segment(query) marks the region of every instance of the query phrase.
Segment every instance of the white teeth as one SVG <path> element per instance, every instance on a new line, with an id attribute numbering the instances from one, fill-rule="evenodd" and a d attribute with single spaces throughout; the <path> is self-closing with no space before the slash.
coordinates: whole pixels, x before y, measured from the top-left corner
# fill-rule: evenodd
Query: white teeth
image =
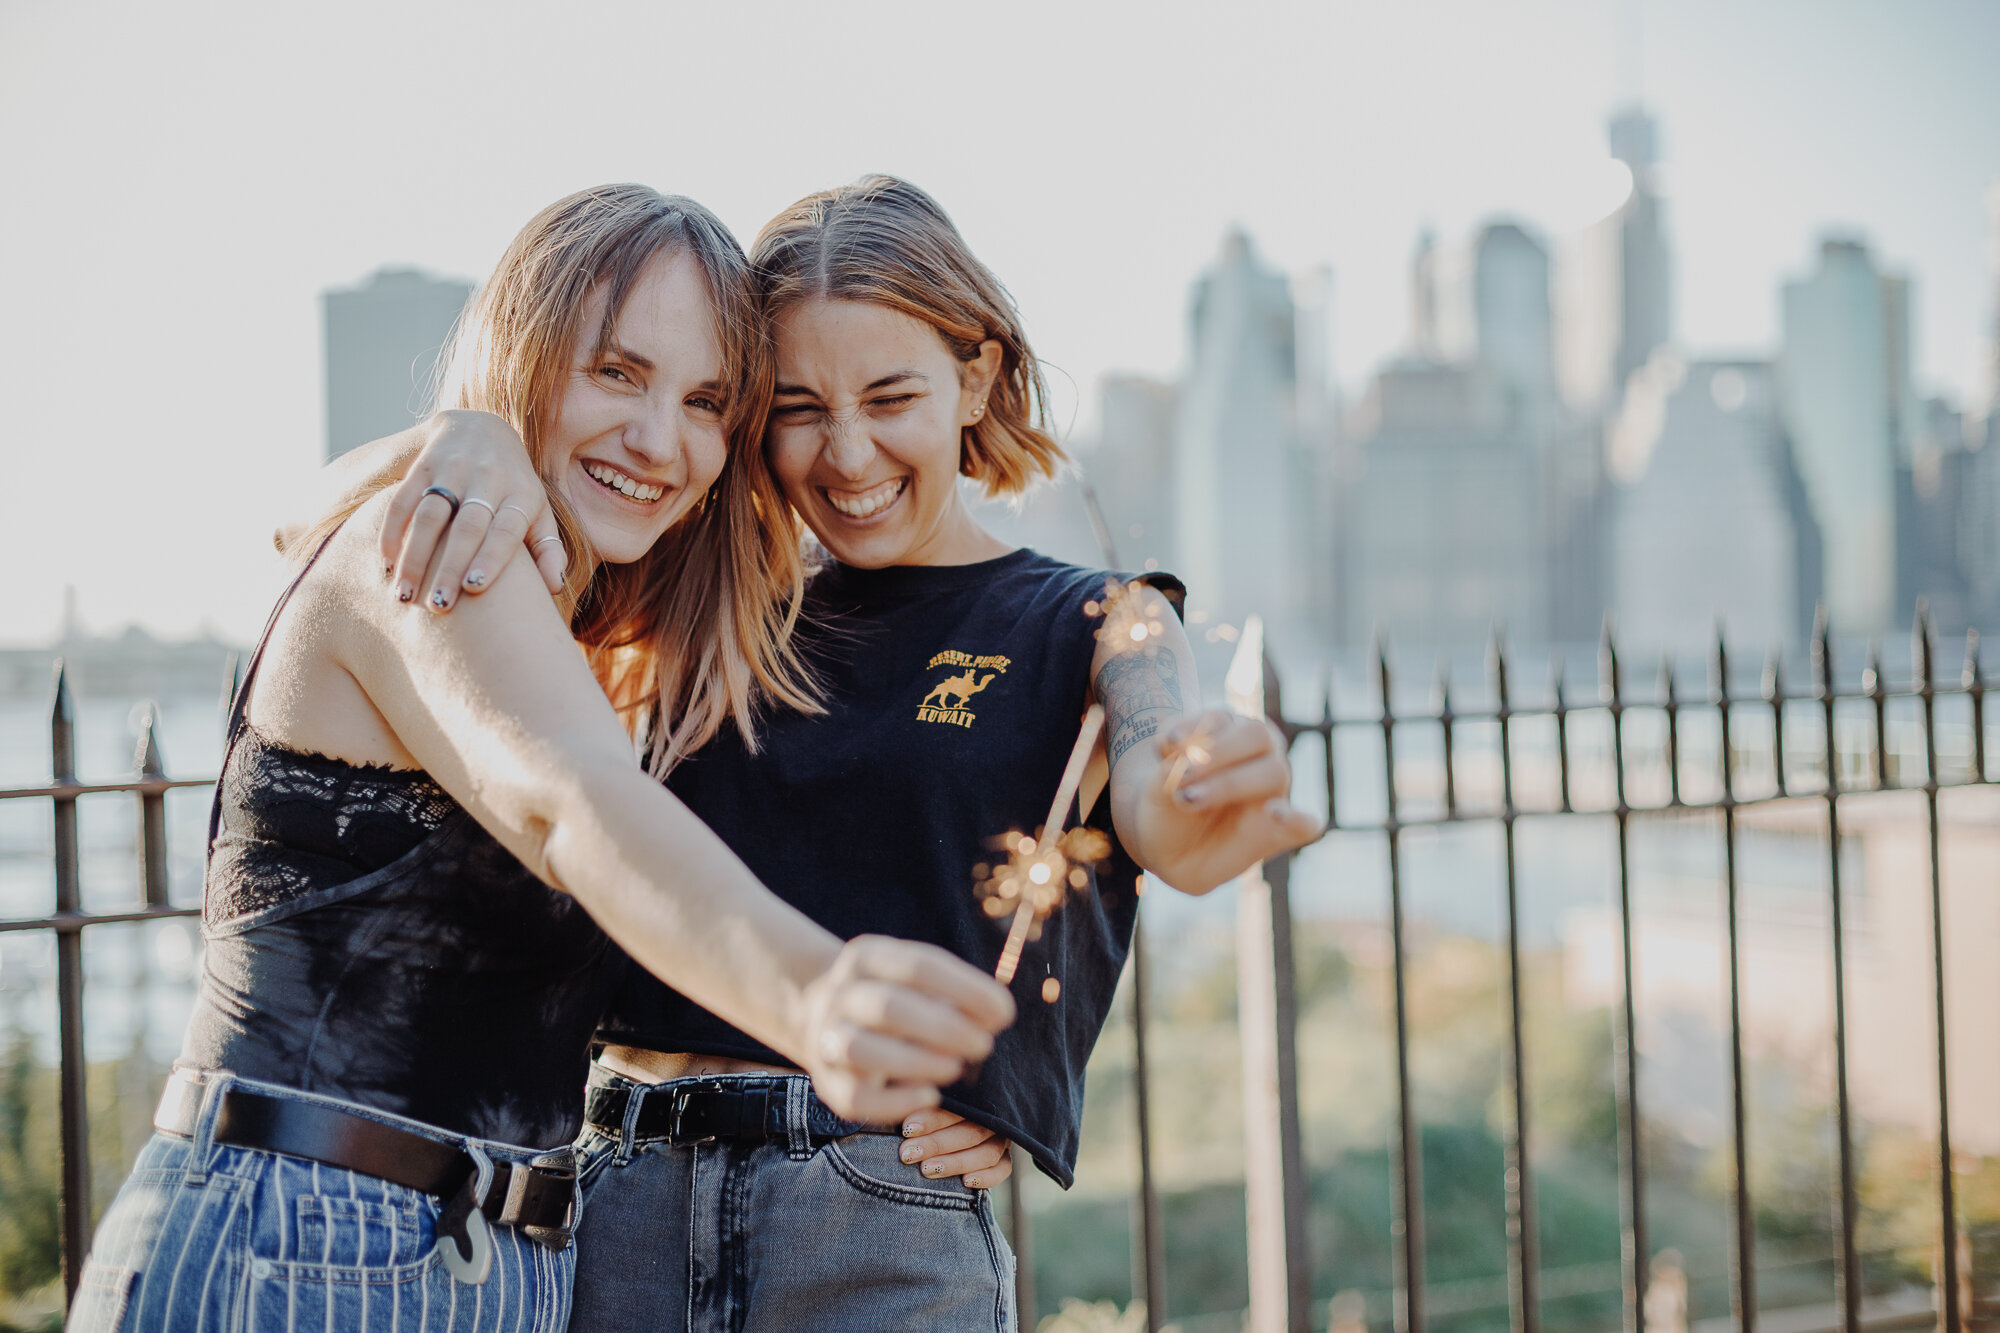
<path id="1" fill-rule="evenodd" d="M 585 472 L 599 482 L 636 500 L 647 503 L 657 500 L 665 493 L 666 487 L 642 483 L 631 477 L 601 464 L 585 463 Z"/>
<path id="2" fill-rule="evenodd" d="M 824 492 L 832 505 L 842 514 L 852 518 L 865 518 L 885 508 L 899 497 L 906 485 L 908 478 L 900 478 L 893 482 L 859 496 L 849 496 L 828 490 Z"/>

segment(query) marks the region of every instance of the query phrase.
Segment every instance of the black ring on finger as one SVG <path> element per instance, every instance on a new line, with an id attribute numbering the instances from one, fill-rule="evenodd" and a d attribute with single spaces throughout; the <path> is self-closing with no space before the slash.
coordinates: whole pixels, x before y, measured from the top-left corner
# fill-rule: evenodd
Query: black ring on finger
<path id="1" fill-rule="evenodd" d="M 461 501 L 451 490 L 439 485 L 432 485 L 425 489 L 420 498 L 434 495 L 443 499 L 450 507 L 452 518 L 456 517 L 461 506 Z"/>

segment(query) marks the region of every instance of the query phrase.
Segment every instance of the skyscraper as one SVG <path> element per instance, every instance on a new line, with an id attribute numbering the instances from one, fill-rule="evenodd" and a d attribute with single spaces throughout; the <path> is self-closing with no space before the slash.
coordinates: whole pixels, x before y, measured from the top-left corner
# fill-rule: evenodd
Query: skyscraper
<path id="1" fill-rule="evenodd" d="M 1173 558 L 1173 445 L 1177 398 L 1174 387 L 1140 374 L 1108 375 L 1099 386 L 1099 430 L 1097 440 L 1080 461 L 1096 495 L 1121 565 L 1136 569 L 1150 559 L 1165 563 Z"/>
<path id="2" fill-rule="evenodd" d="M 1635 648 L 1699 655 L 1712 643 L 1719 619 L 1733 643 L 1759 650 L 1801 640 L 1818 590 L 1818 541 L 1783 436 L 1769 363 L 1749 361 L 1700 361 L 1688 364 L 1663 350 L 1630 381 L 1623 413 L 1613 432 L 1611 526 L 1612 604 L 1624 643 Z"/>
<path id="3" fill-rule="evenodd" d="M 1356 412 L 1351 432 L 1362 461 L 1350 508 L 1347 548 L 1345 642 L 1358 646 L 1377 630 L 1402 646 L 1447 647 L 1480 642 L 1499 623 L 1519 641 L 1546 641 L 1540 466 L 1535 447 L 1517 431 L 1503 383 L 1483 361 L 1456 365 L 1412 355 L 1381 370 Z"/>
<path id="4" fill-rule="evenodd" d="M 1307 613 L 1313 491 L 1302 491 L 1303 462 L 1297 444 L 1297 365 L 1295 312 L 1285 276 L 1262 265 L 1244 232 L 1228 234 L 1217 261 L 1195 283 L 1190 311 L 1190 364 L 1180 392 L 1174 440 L 1175 570 L 1188 582 L 1190 606 L 1215 619 L 1234 621 L 1253 612 L 1281 625 Z"/>
<path id="5" fill-rule="evenodd" d="M 1515 222 L 1504 221 L 1487 224 L 1480 232 L 1474 247 L 1472 306 L 1479 356 L 1493 368 L 1521 409 L 1539 418 L 1552 403 L 1554 392 L 1553 347 L 1549 254 L 1541 242 Z"/>
<path id="6" fill-rule="evenodd" d="M 326 457 L 330 460 L 366 442 L 404 429 L 429 412 L 437 361 L 457 317 L 469 299 L 473 288 L 465 282 L 430 277 L 412 269 L 384 268 L 356 288 L 324 292 L 322 297 L 327 417 Z"/>
<path id="7" fill-rule="evenodd" d="M 1583 413 L 1615 412 L 1629 375 L 1672 338 L 1672 266 L 1658 176 L 1657 126 L 1645 111 L 1634 106 L 1614 115 L 1609 124 L 1610 154 L 1630 172 L 1630 188 L 1622 204 L 1583 233 L 1566 257 L 1559 365 L 1565 395 Z"/>
<path id="8" fill-rule="evenodd" d="M 1836 630 L 1852 634 L 1888 632 L 1897 625 L 1897 468 L 1905 459 L 1915 404 L 1909 381 L 1908 292 L 1906 281 L 1880 273 L 1863 242 L 1831 236 L 1822 242 L 1816 272 L 1784 284 L 1779 389 L 1783 417 L 1824 544 L 1826 604 Z"/>

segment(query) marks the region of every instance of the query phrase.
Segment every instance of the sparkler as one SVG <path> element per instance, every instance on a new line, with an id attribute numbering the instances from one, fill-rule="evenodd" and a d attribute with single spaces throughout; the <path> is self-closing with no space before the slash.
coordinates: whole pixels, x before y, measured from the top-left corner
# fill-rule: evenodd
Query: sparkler
<path id="1" fill-rule="evenodd" d="M 1011 984 L 1019 965 L 1022 951 L 1040 921 L 1056 909 L 1070 890 L 1083 888 L 1090 880 L 1083 863 L 1101 858 L 1109 850 L 1108 839 L 1096 830 L 1081 827 L 1066 834 L 1062 830 L 1103 724 L 1103 706 L 1094 703 L 1087 711 L 1039 838 L 1021 834 L 1009 835 L 1001 841 L 1009 854 L 1006 864 L 992 868 L 984 888 L 988 914 L 998 917 L 1013 911 L 1013 920 L 994 975 L 1004 984 Z"/>
<path id="2" fill-rule="evenodd" d="M 1106 578 L 1104 597 L 1086 602 L 1083 608 L 1087 615 L 1104 617 L 1104 622 L 1096 631 L 1097 638 L 1115 651 L 1140 644 L 1164 633 L 1165 627 L 1154 606 L 1136 594 L 1137 582 L 1124 583 L 1114 578 Z"/>

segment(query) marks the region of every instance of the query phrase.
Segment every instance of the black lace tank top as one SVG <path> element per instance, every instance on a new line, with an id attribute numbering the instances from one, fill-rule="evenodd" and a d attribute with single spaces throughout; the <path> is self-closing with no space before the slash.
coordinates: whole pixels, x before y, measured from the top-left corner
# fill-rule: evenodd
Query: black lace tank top
<path id="1" fill-rule="evenodd" d="M 422 772 L 365 766 L 286 749 L 246 726 L 246 704 L 271 627 L 267 625 L 234 702 L 212 817 L 203 915 L 206 944 L 199 989 L 180 1063 L 328 1095 L 460 1133 L 542 1151 L 568 1144 L 580 1127 L 589 1042 L 607 997 L 610 951 L 607 939 L 574 899 L 546 887 Z M 299 584 L 295 581 L 272 614 L 272 624 Z"/>

